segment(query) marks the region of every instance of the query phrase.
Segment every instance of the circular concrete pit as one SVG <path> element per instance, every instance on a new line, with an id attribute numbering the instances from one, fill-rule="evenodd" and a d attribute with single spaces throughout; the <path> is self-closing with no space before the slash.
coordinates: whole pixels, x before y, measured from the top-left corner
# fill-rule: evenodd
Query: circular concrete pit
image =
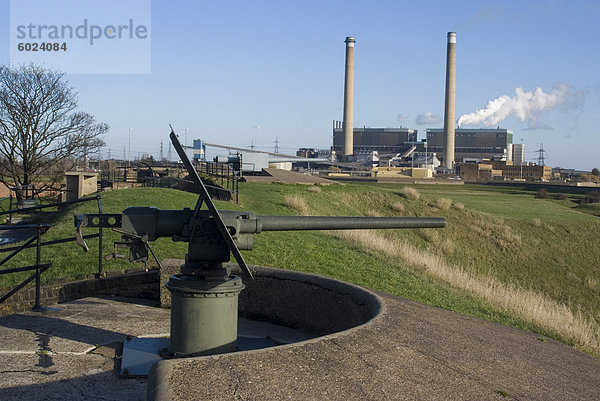
<path id="1" fill-rule="evenodd" d="M 291 328 L 314 337 L 327 335 L 356 327 L 366 323 L 375 318 L 382 309 L 382 305 L 378 297 L 369 291 L 351 284 L 323 277 L 291 271 L 253 266 L 254 280 L 244 279 L 246 287 L 239 295 L 239 316 L 253 321 L 266 322 Z"/>
<path id="2" fill-rule="evenodd" d="M 394 400 L 432 400 L 567 399 L 580 400 L 597 399 L 600 383 L 600 363 L 598 359 L 550 339 L 539 341 L 539 335 L 414 302 L 387 294 L 377 294 L 347 283 L 303 273 L 252 266 L 255 281 L 244 279 L 247 288 L 240 293 L 239 304 L 240 322 L 245 319 L 284 326 L 315 336 L 311 339 L 281 346 L 249 351 L 199 357 L 164 360 L 154 365 L 149 373 L 148 400 L 209 400 L 232 399 L 263 400 L 297 399 Z"/>

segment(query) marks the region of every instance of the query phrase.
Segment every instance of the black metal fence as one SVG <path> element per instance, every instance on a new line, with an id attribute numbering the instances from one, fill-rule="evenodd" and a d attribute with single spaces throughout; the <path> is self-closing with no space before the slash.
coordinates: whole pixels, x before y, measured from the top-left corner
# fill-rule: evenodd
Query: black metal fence
<path id="1" fill-rule="evenodd" d="M 146 163 L 138 162 L 128 166 L 120 166 L 115 170 L 101 171 L 100 176 L 99 189 L 110 187 L 119 187 L 119 183 L 130 185 L 140 184 L 146 186 L 172 188 L 197 193 L 193 182 L 183 178 L 188 174 L 181 163 L 150 165 Z M 239 204 L 239 177 L 231 165 L 206 161 L 194 161 L 194 166 L 199 173 L 204 173 L 214 185 L 206 185 L 210 195 L 221 200 L 234 200 Z"/>
<path id="2" fill-rule="evenodd" d="M 197 170 L 206 174 L 215 180 L 223 187 L 236 194 L 236 204 L 237 200 L 239 178 L 236 172 L 229 164 L 209 162 L 205 161 L 195 163 L 195 165 Z"/>
<path id="3" fill-rule="evenodd" d="M 22 225 L 0 226 L 0 231 L 5 231 L 9 230 L 26 232 L 25 236 L 30 238 L 22 245 L 13 250 L 10 254 L 0 261 L 0 267 L 25 248 L 32 246 L 36 246 L 36 264 L 31 266 L 27 266 L 5 269 L 0 270 L 0 275 L 35 270 L 33 274 L 26 279 L 6 294 L 0 298 L 0 303 L 3 302 L 35 279 L 36 281 L 35 303 L 34 308 L 39 308 L 40 291 L 41 281 L 41 274 L 53 264 L 49 263 L 41 264 L 41 236 L 51 227 L 47 224 L 39 224 L 37 225 Z M 35 241 L 35 245 L 31 245 Z"/>
<path id="4" fill-rule="evenodd" d="M 39 308 L 41 274 L 51 267 L 52 263 L 41 263 L 41 247 L 44 246 L 76 241 L 76 237 L 67 238 L 42 242 L 40 237 L 49 230 L 50 225 L 46 224 L 16 224 L 12 225 L 0 225 L 0 233 L 10 231 L 16 242 L 26 239 L 26 242 L 19 246 L 1 248 L 0 253 L 12 252 L 0 262 L 0 267 L 5 263 L 23 250 L 36 247 L 36 265 L 4 269 L 0 269 L 0 275 L 15 273 L 26 271 L 35 270 L 33 274 L 27 278 L 6 294 L 0 298 L 0 304 L 9 298 L 35 279 L 36 280 L 35 303 L 34 308 Z M 28 207 L 15 210 L 1 211 L 0 215 L 22 213 L 53 207 L 62 207 L 67 205 L 97 200 L 99 213 L 102 214 L 102 198 L 100 193 L 93 197 L 89 197 L 71 201 Z M 98 276 L 102 276 L 102 250 L 103 232 L 100 226 L 97 234 L 84 235 L 83 239 L 99 238 L 98 269 Z"/>
<path id="5" fill-rule="evenodd" d="M 147 178 L 144 182 L 144 186 L 149 187 L 171 188 L 198 194 L 200 190 L 193 181 L 171 177 L 165 177 L 161 178 Z M 235 202 L 238 203 L 239 199 L 238 193 L 225 188 L 218 187 L 210 185 L 205 185 L 209 194 L 211 197 L 219 200 L 228 201 L 232 200 L 235 195 Z"/>
<path id="6" fill-rule="evenodd" d="M 33 183 L 29 185 L 19 186 L 9 188 L 9 196 L 1 199 L 0 198 L 0 202 L 8 200 L 8 209 L 2 211 L 7 213 L 0 213 L 1 214 L 9 214 L 9 224 L 12 224 L 12 216 L 17 212 L 19 206 L 25 207 L 36 206 L 38 202 L 32 197 L 35 192 L 35 187 Z M 23 198 L 20 204 L 17 202 L 17 198 L 15 195 L 17 191 L 21 191 Z"/>

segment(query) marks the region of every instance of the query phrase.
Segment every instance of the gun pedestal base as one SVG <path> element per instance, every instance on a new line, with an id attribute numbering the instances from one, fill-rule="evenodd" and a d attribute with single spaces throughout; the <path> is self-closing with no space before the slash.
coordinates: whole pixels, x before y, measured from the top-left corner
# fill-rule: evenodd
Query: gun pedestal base
<path id="1" fill-rule="evenodd" d="M 177 274 L 172 276 L 165 286 L 171 293 L 171 321 L 169 354 L 175 357 L 209 355 L 237 351 L 238 294 L 246 287 L 239 276 L 230 276 L 212 279 L 208 278 L 201 279 L 193 275 Z"/>

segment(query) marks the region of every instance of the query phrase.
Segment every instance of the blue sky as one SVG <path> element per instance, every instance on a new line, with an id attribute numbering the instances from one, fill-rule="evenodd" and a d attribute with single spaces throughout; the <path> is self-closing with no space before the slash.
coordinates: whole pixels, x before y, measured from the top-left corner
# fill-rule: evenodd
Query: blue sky
<path id="1" fill-rule="evenodd" d="M 526 93 L 539 87 L 549 94 L 557 84 L 565 84 L 577 98 L 540 113 L 534 125 L 510 116 L 498 124 L 514 132 L 514 141 L 526 143 L 526 159 L 535 160 L 537 150 L 543 142 L 548 165 L 583 169 L 600 168 L 600 32 L 600 3 L 596 1 L 348 1 L 151 1 L 151 74 L 67 74 L 68 81 L 78 90 L 80 107 L 112 127 L 105 139 L 113 157 L 122 157 L 131 126 L 131 155 L 147 152 L 157 156 L 162 141 L 167 152 L 170 122 L 182 138 L 187 127 L 189 143 L 193 137 L 221 144 L 249 146 L 255 137 L 260 148 L 273 150 L 276 137 L 282 150 L 289 153 L 299 147 L 330 147 L 332 120 L 342 118 L 345 36 L 355 36 L 355 126 L 385 127 L 402 126 L 418 129 L 420 140 L 426 128 L 442 127 L 442 123 L 416 124 L 419 115 L 443 116 L 447 31 L 457 31 L 456 118 L 485 107 L 487 102 L 502 95 L 515 96 L 515 88 L 522 87 Z M 0 0 L 0 63 L 9 63 L 9 0 Z"/>

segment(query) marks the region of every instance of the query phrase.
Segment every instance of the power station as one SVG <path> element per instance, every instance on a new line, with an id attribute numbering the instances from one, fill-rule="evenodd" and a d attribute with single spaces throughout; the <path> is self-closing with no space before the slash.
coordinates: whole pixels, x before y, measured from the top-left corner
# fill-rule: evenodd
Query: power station
<path id="1" fill-rule="evenodd" d="M 381 153 L 400 153 L 415 145 L 417 141 L 417 130 L 409 128 L 382 128 L 362 127 L 362 128 L 353 128 L 351 142 L 354 145 L 350 154 L 357 155 L 370 153 L 374 151 Z M 332 150 L 338 153 L 343 150 L 346 143 L 348 135 L 343 127 L 343 122 L 333 120 L 333 145 Z"/>
<path id="2" fill-rule="evenodd" d="M 354 127 L 354 62 L 356 39 L 351 36 L 345 37 L 344 83 L 343 90 L 343 115 L 341 120 L 334 119 L 332 127 L 332 144 L 329 150 L 317 150 L 313 148 L 300 148 L 296 157 L 234 147 L 219 145 L 214 146 L 236 151 L 239 159 L 241 154 L 244 161 L 238 164 L 252 167 L 239 170 L 251 174 L 260 174 L 264 168 L 273 167 L 275 162 L 285 156 L 285 168 L 320 169 L 328 174 L 340 170 L 359 174 L 363 177 L 369 172 L 383 174 L 393 178 L 398 168 L 405 174 L 408 168 L 413 177 L 433 178 L 434 174 L 449 178 L 466 172 L 476 179 L 504 176 L 513 179 L 527 177 L 548 178 L 548 169 L 528 171 L 524 153 L 524 144 L 513 144 L 513 131 L 502 128 L 467 128 L 457 127 L 455 110 L 456 98 L 456 50 L 457 32 L 446 32 L 446 53 L 443 128 L 425 128 L 425 138 L 419 139 L 417 129 L 405 127 Z M 206 143 L 194 142 L 194 149 L 196 158 L 203 158 Z M 481 168 L 461 167 L 466 165 L 481 165 Z M 516 174 L 515 166 L 521 166 Z"/>
<path id="3" fill-rule="evenodd" d="M 468 129 L 461 128 L 453 129 L 452 142 L 455 146 L 452 152 L 452 163 L 457 162 L 480 162 L 484 159 L 493 160 L 513 160 L 512 150 L 513 146 L 513 133 L 511 130 L 499 128 L 488 129 L 484 128 Z M 448 152 L 446 145 L 448 138 L 446 130 L 438 128 L 426 129 L 426 138 L 429 150 L 433 152 L 443 153 L 446 159 Z M 444 166 L 446 168 L 448 164 L 444 158 Z"/>

